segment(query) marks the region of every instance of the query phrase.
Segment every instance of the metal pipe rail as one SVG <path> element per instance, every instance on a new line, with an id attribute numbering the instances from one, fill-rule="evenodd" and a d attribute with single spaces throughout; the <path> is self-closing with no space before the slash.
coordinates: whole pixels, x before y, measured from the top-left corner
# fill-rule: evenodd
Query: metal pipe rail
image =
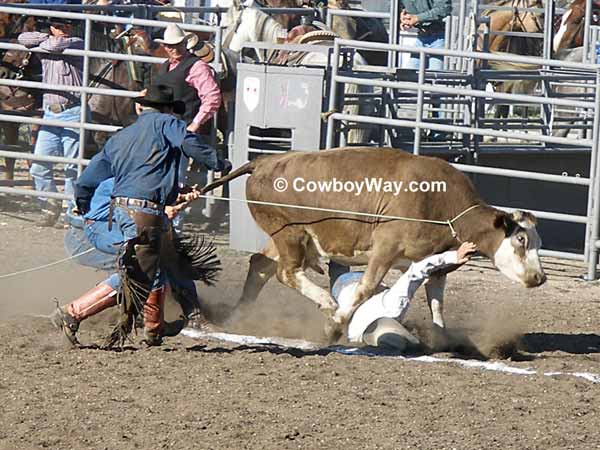
<path id="1" fill-rule="evenodd" d="M 155 57 L 139 55 L 132 55 L 121 53 L 95 51 L 91 50 L 65 49 L 61 54 L 73 56 L 89 57 L 116 60 L 129 61 L 154 64 L 160 64 L 166 61 L 166 58 Z M 29 48 L 19 44 L 14 43 L 0 42 L 0 49 L 24 51 L 35 53 L 50 54 L 50 52 L 37 47 Z"/>
<path id="2" fill-rule="evenodd" d="M 422 89 L 429 92 L 443 94 L 448 94 L 481 98 L 486 98 L 502 100 L 513 100 L 517 102 L 543 104 L 562 106 L 585 108 L 589 108 L 593 109 L 595 106 L 593 102 L 588 102 L 555 98 L 542 98 L 538 96 L 534 96 L 522 94 L 509 94 L 462 88 L 457 89 L 433 85 L 426 85 L 413 82 L 373 80 L 357 77 L 337 76 L 336 81 L 344 83 L 349 83 L 366 86 L 381 87 L 385 87 L 395 89 L 409 89 L 411 90 Z"/>
<path id="3" fill-rule="evenodd" d="M 53 17 L 86 21 L 87 18 L 91 21 L 109 23 L 150 27 L 166 28 L 171 23 L 162 21 L 142 19 L 100 15 L 98 14 L 88 14 L 69 12 L 42 10 L 31 8 L 8 6 L 0 6 L 0 11 L 8 14 L 23 15 L 27 15 L 41 17 Z M 203 25 L 180 23 L 176 23 L 184 30 L 216 33 L 221 31 L 222 27 L 218 25 Z"/>
<path id="4" fill-rule="evenodd" d="M 179 7 L 169 6 L 147 5 L 142 4 L 136 5 L 91 5 L 52 4 L 51 10 L 73 12 L 77 11 L 124 12 L 146 11 L 154 13 L 167 12 L 194 13 L 213 13 L 218 14 L 227 12 L 229 8 L 214 6 L 193 6 Z M 264 7 L 256 7 L 268 15 L 285 14 L 304 16 L 314 15 L 319 10 L 316 8 L 286 8 Z M 11 7 L 29 9 L 48 9 L 48 4 L 10 4 Z"/>
<path id="5" fill-rule="evenodd" d="M 406 46 L 395 44 L 378 43 L 343 39 L 335 39 L 334 46 L 347 47 L 355 49 L 392 51 L 399 52 L 418 53 L 422 52 L 428 55 L 445 56 L 450 56 L 462 58 L 484 60 L 520 63 L 542 66 L 548 66 L 566 68 L 581 70 L 595 71 L 600 69 L 600 64 L 586 64 L 574 62 L 541 58 L 537 57 L 526 57 L 514 54 L 505 54 L 463 51 Z"/>

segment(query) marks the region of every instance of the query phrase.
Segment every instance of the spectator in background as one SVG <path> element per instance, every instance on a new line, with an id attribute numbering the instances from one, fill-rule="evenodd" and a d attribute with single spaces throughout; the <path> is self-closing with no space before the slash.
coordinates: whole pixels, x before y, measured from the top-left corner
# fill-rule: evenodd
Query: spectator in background
<path id="1" fill-rule="evenodd" d="M 49 84 L 82 87 L 83 58 L 59 54 L 66 49 L 83 49 L 83 39 L 70 36 L 72 26 L 68 20 L 56 18 L 50 18 L 50 34 L 35 31 L 21 33 L 18 37 L 18 42 L 27 47 L 39 47 L 50 52 L 46 54 L 39 54 L 42 64 L 42 82 Z M 77 157 L 79 145 L 79 129 L 44 125 L 40 129 L 34 151 L 35 156 L 57 156 L 73 158 Z M 43 98 L 43 119 L 78 122 L 81 114 L 80 94 L 75 92 L 57 91 L 45 91 Z M 30 170 L 37 191 L 58 192 L 53 174 L 53 163 L 41 161 L 34 161 Z M 41 226 L 53 226 L 60 216 L 62 208 L 61 202 L 46 198 L 40 198 L 42 205 L 42 217 L 37 224 Z M 73 184 L 77 175 L 77 164 L 66 164 L 65 169 L 65 184 L 64 193 L 73 196 Z"/>
<path id="2" fill-rule="evenodd" d="M 418 31 L 416 43 L 415 47 L 434 48 L 439 48 L 443 49 L 445 46 L 445 26 L 444 19 L 450 15 L 452 11 L 452 0 L 402 0 L 402 4 L 403 8 L 400 13 L 400 22 L 402 30 L 407 30 L 415 27 Z M 427 68 L 433 70 L 442 70 L 443 66 L 443 58 L 438 56 L 430 56 L 428 60 Z M 415 57 L 411 58 L 411 66 L 415 69 L 419 69 L 419 62 L 418 55 Z"/>
<path id="3" fill-rule="evenodd" d="M 409 30 L 415 28 L 418 30 L 415 46 L 424 48 L 441 49 L 445 48 L 445 26 L 444 19 L 450 15 L 452 11 L 452 0 L 401 0 L 402 8 L 400 14 L 400 25 L 402 30 Z M 438 71 L 443 70 L 443 57 L 431 55 L 426 57 L 427 64 L 426 69 Z M 442 141 L 448 138 L 446 132 L 432 131 L 429 138 L 434 141 Z M 408 68 L 418 69 L 420 63 L 419 54 L 411 56 Z M 439 119 L 439 111 L 432 111 L 432 118 Z M 435 101 L 431 104 L 435 109 L 440 107 L 439 101 Z"/>
<path id="4" fill-rule="evenodd" d="M 183 101 L 186 105 L 186 112 L 182 118 L 186 122 L 188 131 L 195 133 L 208 134 L 200 128 L 209 121 L 217 112 L 221 104 L 221 94 L 220 89 L 216 81 L 211 67 L 206 63 L 190 53 L 186 47 L 188 35 L 176 24 L 171 24 L 165 28 L 163 39 L 154 39 L 163 46 L 169 60 L 162 64 L 153 83 L 170 86 L 173 90 L 176 100 Z"/>
<path id="5" fill-rule="evenodd" d="M 211 67 L 199 58 L 189 52 L 187 47 L 188 39 L 193 35 L 184 31 L 176 24 L 171 24 L 165 28 L 163 39 L 154 39 L 162 45 L 169 59 L 160 68 L 157 76 L 153 79 L 153 83 L 167 85 L 173 89 L 175 99 L 186 103 L 186 112 L 182 118 L 186 123 L 188 131 L 203 135 L 206 140 L 210 132 L 210 121 L 219 110 L 222 98 L 220 89 Z M 191 185 L 197 184 L 203 186 L 206 182 L 206 167 L 193 162 L 188 175 L 187 183 Z M 181 166 L 180 180 L 185 180 L 185 174 L 188 168 L 188 163 L 184 162 Z"/>

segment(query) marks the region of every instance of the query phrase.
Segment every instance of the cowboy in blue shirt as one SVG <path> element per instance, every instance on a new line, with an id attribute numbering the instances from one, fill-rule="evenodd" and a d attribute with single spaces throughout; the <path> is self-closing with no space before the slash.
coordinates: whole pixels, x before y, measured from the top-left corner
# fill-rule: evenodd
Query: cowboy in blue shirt
<path id="1" fill-rule="evenodd" d="M 139 116 L 135 123 L 121 130 L 108 141 L 102 151 L 94 157 L 77 182 L 75 188 L 75 200 L 80 213 L 89 214 L 94 193 L 104 180 L 114 177 L 114 186 L 112 190 L 109 223 L 114 223 L 122 233 L 125 241 L 119 261 L 124 307 L 121 319 L 108 345 L 124 339 L 129 332 L 135 316 L 143 310 L 146 344 L 158 346 L 161 342 L 161 331 L 165 293 L 164 286 L 164 277 L 159 268 L 161 243 L 168 221 L 164 211 L 166 206 L 175 204 L 179 194 L 179 165 L 183 156 L 194 159 L 217 171 L 223 170 L 223 163 L 218 160 L 214 149 L 206 144 L 195 134 L 187 132 L 185 122 L 176 118 L 173 114 L 182 114 L 185 110 L 185 104 L 174 101 L 172 88 L 160 84 L 148 88 L 145 96 L 138 99 L 136 106 Z M 61 319 L 65 333 L 76 333 L 79 324 L 63 311 Z"/>
<path id="2" fill-rule="evenodd" d="M 111 195 L 115 180 L 111 178 L 102 182 L 95 191 L 91 201 L 91 209 L 83 217 L 67 213 L 67 220 L 71 226 L 65 236 L 65 247 L 69 256 L 78 255 L 77 260 L 80 264 L 103 270 L 112 271 L 116 270 L 116 258 L 120 247 L 124 240 L 122 233 L 116 226 L 109 230 L 108 224 Z M 65 329 L 67 337 L 74 346 L 78 344 L 74 330 L 62 328 L 62 319 L 66 313 L 73 319 L 71 323 L 76 323 L 78 328 L 81 322 L 94 315 L 117 304 L 116 294 L 120 286 L 120 278 L 117 272 L 112 275 L 70 303 L 59 308 L 50 317 L 53 324 L 57 327 Z M 211 330 L 211 326 L 204 316 L 194 281 L 190 279 L 180 279 L 172 274 L 167 274 L 167 279 L 172 291 L 173 298 L 181 307 L 185 319 L 169 323 L 164 322 L 162 336 L 172 336 L 178 334 L 188 321 L 195 327 L 204 330 Z M 171 215 L 167 206 L 167 215 Z"/>

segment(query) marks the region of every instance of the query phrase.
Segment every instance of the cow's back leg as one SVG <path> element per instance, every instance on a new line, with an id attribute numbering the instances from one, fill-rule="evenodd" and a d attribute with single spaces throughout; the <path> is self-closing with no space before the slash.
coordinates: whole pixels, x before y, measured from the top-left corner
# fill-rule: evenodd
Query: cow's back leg
<path id="1" fill-rule="evenodd" d="M 444 293 L 446 282 L 446 275 L 442 275 L 440 276 L 431 276 L 427 281 L 425 285 L 427 300 L 432 316 L 433 323 L 441 328 L 445 328 L 445 324 L 443 316 L 443 309 Z"/>
<path id="2" fill-rule="evenodd" d="M 273 239 L 279 253 L 279 258 L 277 268 L 277 277 L 281 283 L 296 290 L 314 302 L 327 317 L 331 318 L 337 308 L 337 303 L 328 291 L 320 287 L 314 283 L 306 276 L 305 267 L 307 264 L 307 259 L 312 256 L 306 251 L 310 241 L 310 236 L 302 230 L 286 229 L 277 234 Z M 310 267 L 314 264 L 308 264 Z"/>
<path id="3" fill-rule="evenodd" d="M 243 292 L 238 304 L 242 304 L 254 302 L 265 285 L 276 273 L 277 267 L 277 261 L 279 257 L 277 250 L 272 241 L 269 241 L 266 247 L 259 253 L 253 254 L 250 259 L 250 264 L 246 280 L 244 285 Z"/>

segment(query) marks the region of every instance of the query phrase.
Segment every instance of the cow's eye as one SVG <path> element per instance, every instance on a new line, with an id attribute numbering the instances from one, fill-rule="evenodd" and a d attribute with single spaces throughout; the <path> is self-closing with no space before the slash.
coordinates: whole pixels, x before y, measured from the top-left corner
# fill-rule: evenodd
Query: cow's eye
<path id="1" fill-rule="evenodd" d="M 520 235 L 518 235 L 517 238 L 518 243 L 523 246 L 525 246 L 526 240 L 524 236 Z"/>

